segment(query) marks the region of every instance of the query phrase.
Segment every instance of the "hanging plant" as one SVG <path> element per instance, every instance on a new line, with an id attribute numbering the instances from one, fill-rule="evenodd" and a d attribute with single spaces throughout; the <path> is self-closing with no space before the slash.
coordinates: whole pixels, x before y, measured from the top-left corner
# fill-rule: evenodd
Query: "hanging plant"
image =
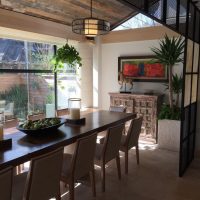
<path id="1" fill-rule="evenodd" d="M 68 64 L 71 68 L 75 68 L 76 66 L 77 65 L 82 66 L 81 60 L 82 60 L 80 56 L 78 51 L 77 51 L 75 47 L 68 45 L 70 44 L 65 44 L 63 47 L 59 48 L 51 61 L 54 66 L 54 71 L 56 71 L 64 68 L 64 64 Z"/>

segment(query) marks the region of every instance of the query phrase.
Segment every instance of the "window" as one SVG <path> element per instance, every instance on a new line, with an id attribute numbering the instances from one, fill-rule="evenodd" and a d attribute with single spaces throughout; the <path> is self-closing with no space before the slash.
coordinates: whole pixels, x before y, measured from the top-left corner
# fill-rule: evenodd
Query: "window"
<path id="1" fill-rule="evenodd" d="M 140 13 L 141 14 L 138 14 L 122 24 L 113 30 L 113 31 L 124 30 L 137 28 L 141 28 L 145 27 L 156 26 L 160 24 L 155 21 Z"/>
<path id="2" fill-rule="evenodd" d="M 21 122 L 25 120 L 28 114 L 34 114 L 42 112 L 46 114 L 46 117 L 52 117 L 55 113 L 55 107 L 62 108 L 66 108 L 68 105 L 68 98 L 80 96 L 80 87 L 79 78 L 77 75 L 77 71 L 66 66 L 66 68 L 61 72 L 55 74 L 52 70 L 51 59 L 54 54 L 54 46 L 49 44 L 40 43 L 7 39 L 0 39 L 0 108 L 0 112 L 3 112 L 5 120 L 12 118 L 18 118 Z M 54 83 L 57 79 L 57 84 Z M 55 96 L 57 93 L 57 99 Z M 56 98 L 58 102 L 55 102 Z"/>

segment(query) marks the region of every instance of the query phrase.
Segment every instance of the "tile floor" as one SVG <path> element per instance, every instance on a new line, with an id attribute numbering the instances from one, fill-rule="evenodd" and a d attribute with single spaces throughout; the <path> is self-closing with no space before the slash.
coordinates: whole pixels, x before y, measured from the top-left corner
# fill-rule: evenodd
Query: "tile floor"
<path id="1" fill-rule="evenodd" d="M 100 172 L 99 168 L 96 168 L 96 181 L 97 197 L 95 198 L 92 197 L 92 193 L 88 183 L 84 184 L 80 184 L 76 187 L 75 192 L 75 199 L 78 200 L 148 200 L 200 200 L 200 159 L 195 159 L 191 167 L 187 172 L 183 178 L 178 178 L 178 153 L 157 149 L 156 145 L 150 144 L 140 143 L 140 163 L 139 167 L 136 163 L 135 155 L 135 151 L 133 148 L 130 152 L 129 163 L 129 174 L 127 175 L 124 174 L 124 156 L 122 152 L 121 159 L 122 177 L 121 181 L 118 180 L 116 168 L 115 161 L 111 161 L 108 166 L 106 170 L 106 192 L 104 193 L 101 192 L 100 176 Z M 62 200 L 69 199 L 69 197 L 64 187 L 62 187 Z"/>

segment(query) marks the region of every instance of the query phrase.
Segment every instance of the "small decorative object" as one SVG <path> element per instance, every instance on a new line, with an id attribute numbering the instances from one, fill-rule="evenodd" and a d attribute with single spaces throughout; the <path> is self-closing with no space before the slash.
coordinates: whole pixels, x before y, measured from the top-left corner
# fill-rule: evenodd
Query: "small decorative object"
<path id="1" fill-rule="evenodd" d="M 69 98 L 68 101 L 69 110 L 70 114 L 70 119 L 75 120 L 80 119 L 80 115 L 81 103 L 81 99 L 79 98 Z"/>
<path id="2" fill-rule="evenodd" d="M 133 79 L 128 78 L 124 76 L 122 72 L 120 72 L 119 75 L 119 83 L 121 86 L 120 91 L 121 89 L 120 93 L 131 93 L 130 89 L 131 91 L 133 87 Z M 127 84 L 131 85 L 131 88 L 130 86 L 129 91 L 127 91 Z M 124 89 L 122 92 L 121 88 L 122 90 L 124 85 Z"/>
<path id="3" fill-rule="evenodd" d="M 11 148 L 12 146 L 12 139 L 4 139 L 4 136 L 3 131 L 4 133 L 3 129 L 3 125 L 4 124 L 0 123 L 0 150 L 6 150 Z"/>
<path id="4" fill-rule="evenodd" d="M 80 125 L 85 124 L 85 118 L 81 118 L 80 115 L 81 103 L 81 99 L 79 98 L 69 98 L 68 101 L 69 110 L 70 114 L 70 118 L 68 119 L 67 119 L 66 123 L 74 125 Z"/>
<path id="5" fill-rule="evenodd" d="M 17 127 L 18 130 L 23 132 L 28 135 L 35 136 L 47 135 L 55 133 L 56 130 L 62 125 L 66 122 L 66 119 L 60 118 L 44 118 L 46 119 L 34 120 L 36 121 L 29 120 L 22 124 L 21 124 L 18 126 Z"/>
<path id="6" fill-rule="evenodd" d="M 168 80 L 167 73 L 167 69 L 164 64 L 159 61 L 155 61 L 155 56 L 129 56 L 125 57 L 119 57 L 118 60 L 118 81 L 122 83 L 124 79 L 129 81 L 129 82 L 133 81 L 152 82 L 164 82 Z"/>
<path id="7" fill-rule="evenodd" d="M 64 68 L 64 64 L 68 64 L 71 68 L 75 68 L 78 64 L 80 68 L 82 65 L 81 60 L 82 60 L 80 56 L 78 51 L 77 51 L 75 47 L 71 46 L 67 43 L 65 45 L 57 50 L 56 54 L 51 61 L 51 62 L 54 66 L 54 71 L 57 71 L 58 69 L 62 69 Z"/>
<path id="8" fill-rule="evenodd" d="M 102 19 L 94 18 L 92 15 L 92 0 L 91 0 L 91 4 L 90 11 L 91 16 L 86 18 L 82 18 L 73 20 L 72 23 L 72 31 L 77 34 L 85 35 L 87 37 L 96 37 L 94 36 L 105 34 L 109 32 L 110 30 L 110 23 Z"/>

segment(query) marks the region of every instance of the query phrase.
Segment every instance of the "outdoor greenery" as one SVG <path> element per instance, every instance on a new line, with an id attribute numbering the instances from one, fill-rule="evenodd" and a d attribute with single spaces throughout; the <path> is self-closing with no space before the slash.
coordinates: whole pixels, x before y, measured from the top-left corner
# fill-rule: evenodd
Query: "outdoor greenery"
<path id="1" fill-rule="evenodd" d="M 178 63 L 183 62 L 182 53 L 183 55 L 184 50 L 184 46 L 185 42 L 181 36 L 177 38 L 174 37 L 170 38 L 166 35 L 165 35 L 164 39 L 159 42 L 160 47 L 159 48 L 153 47 L 155 48 L 151 48 L 155 55 L 156 59 L 157 60 L 163 64 L 168 68 L 169 89 L 169 101 L 170 109 L 174 110 L 172 109 L 174 108 L 173 101 L 173 91 L 172 80 L 173 76 L 172 69 L 173 71 L 173 66 Z"/>
<path id="2" fill-rule="evenodd" d="M 71 68 L 75 68 L 76 66 L 77 65 L 82 66 L 81 60 L 82 60 L 80 56 L 78 51 L 77 51 L 75 47 L 68 45 L 70 44 L 65 44 L 65 45 L 57 50 L 56 54 L 51 61 L 54 66 L 54 71 L 56 71 L 64 68 L 64 64 L 68 64 Z"/>
<path id="3" fill-rule="evenodd" d="M 15 85 L 10 88 L 10 89 L 0 93 L 0 99 L 5 100 L 7 101 L 5 102 L 13 102 L 14 104 L 14 115 L 15 115 L 21 118 L 25 117 L 27 114 L 27 108 L 28 96 L 27 89 L 26 85 Z"/>
<path id="4" fill-rule="evenodd" d="M 54 101 L 54 97 L 53 93 L 51 93 L 47 95 L 46 100 L 46 104 L 52 104 Z"/>

